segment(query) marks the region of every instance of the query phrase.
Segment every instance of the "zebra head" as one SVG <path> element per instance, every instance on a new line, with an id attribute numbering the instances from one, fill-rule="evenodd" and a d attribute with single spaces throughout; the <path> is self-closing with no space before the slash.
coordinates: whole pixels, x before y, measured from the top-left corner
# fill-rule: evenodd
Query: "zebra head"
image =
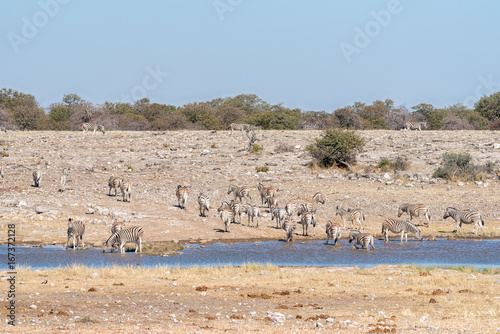
<path id="1" fill-rule="evenodd" d="M 341 215 L 343 212 L 344 211 L 341 207 L 337 205 L 336 208 L 336 215 L 341 216 Z"/>
<path id="2" fill-rule="evenodd" d="M 459 211 L 457 209 L 450 207 L 448 207 L 445 212 L 444 217 L 443 215 L 443 219 L 447 219 L 448 217 L 452 217 L 452 213 L 457 212 L 455 211 Z"/>
<path id="3" fill-rule="evenodd" d="M 325 204 L 325 200 L 326 201 L 324 196 L 319 192 L 317 192 L 313 197 L 314 200 L 318 203 Z"/>
<path id="4" fill-rule="evenodd" d="M 405 211 L 405 210 L 408 206 L 408 204 L 402 204 L 404 205 L 400 205 L 398 209 L 398 213 L 397 216 L 400 217 L 401 217 L 401 216 Z"/>

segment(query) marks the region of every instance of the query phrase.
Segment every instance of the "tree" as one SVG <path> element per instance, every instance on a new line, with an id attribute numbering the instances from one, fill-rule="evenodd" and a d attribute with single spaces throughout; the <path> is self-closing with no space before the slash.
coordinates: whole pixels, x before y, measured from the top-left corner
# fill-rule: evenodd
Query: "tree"
<path id="1" fill-rule="evenodd" d="M 362 123 L 360 118 L 355 109 L 351 106 L 347 106 L 334 111 L 334 115 L 337 119 L 340 127 L 346 129 L 362 129 Z"/>
<path id="2" fill-rule="evenodd" d="M 480 98 L 478 102 L 474 105 L 474 109 L 482 116 L 489 120 L 491 122 L 496 121 L 494 120 L 500 119 L 500 92 L 496 92 L 488 96 L 484 96 Z"/>
<path id="3" fill-rule="evenodd" d="M 81 97 L 76 94 L 65 94 L 62 100 L 64 104 L 65 104 L 70 107 L 72 107 L 78 104 L 85 102 Z"/>
<path id="4" fill-rule="evenodd" d="M 48 128 L 52 130 L 64 130 L 66 131 L 71 130 L 71 123 L 70 121 L 72 112 L 72 108 L 66 104 L 60 103 L 54 103 L 49 106 L 48 119 Z"/>
<path id="5" fill-rule="evenodd" d="M 29 105 L 19 104 L 21 105 L 14 106 L 11 110 L 11 115 L 15 123 L 19 129 L 24 130 L 43 130 L 45 123 L 45 114 L 43 110 L 37 106 L 35 107 Z"/>
<path id="6" fill-rule="evenodd" d="M 421 103 L 416 106 L 412 106 L 413 114 L 417 121 L 423 121 L 428 123 L 430 130 L 439 130 L 443 126 L 443 122 L 445 115 L 441 110 L 436 109 L 432 104 Z"/>
<path id="7" fill-rule="evenodd" d="M 359 111 L 358 113 L 362 120 L 363 125 L 363 129 L 386 129 L 387 125 L 386 118 L 390 111 L 390 109 L 384 102 L 377 100 L 379 101 L 374 101 L 372 105 L 366 106 Z"/>

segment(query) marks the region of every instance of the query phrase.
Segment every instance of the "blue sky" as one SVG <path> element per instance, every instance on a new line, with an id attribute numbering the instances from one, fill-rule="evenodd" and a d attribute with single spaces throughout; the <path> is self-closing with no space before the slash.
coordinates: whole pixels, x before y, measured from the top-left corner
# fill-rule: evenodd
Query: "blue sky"
<path id="1" fill-rule="evenodd" d="M 471 104 L 483 95 L 500 91 L 500 45 L 498 35 L 500 28 L 500 1 L 402 0 L 377 1 L 318 0 L 314 1 L 258 0 L 111 1 L 41 0 L 37 1 L 1 1 L 0 6 L 0 88 L 11 88 L 34 95 L 43 107 L 61 100 L 64 94 L 75 93 L 96 104 L 106 101 L 125 102 L 146 96 L 153 102 L 177 105 L 246 93 L 256 94 L 269 103 L 282 103 L 288 107 L 329 112 L 356 101 L 369 102 L 391 98 L 399 105 L 410 107 L 423 101 L 441 107 L 457 103 Z"/>

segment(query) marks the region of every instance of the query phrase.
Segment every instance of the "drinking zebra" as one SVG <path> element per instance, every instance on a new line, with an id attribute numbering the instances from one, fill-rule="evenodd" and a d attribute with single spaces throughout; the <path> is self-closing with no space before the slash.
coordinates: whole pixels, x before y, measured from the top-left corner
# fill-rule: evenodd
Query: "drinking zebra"
<path id="1" fill-rule="evenodd" d="M 309 235 L 309 227 L 312 226 L 313 234 L 314 237 L 315 235 L 315 229 L 316 223 L 315 216 L 310 212 L 306 212 L 301 215 L 301 222 L 303 229 L 303 236 L 305 236 Z"/>
<path id="2" fill-rule="evenodd" d="M 242 201 L 244 197 L 248 203 L 248 199 L 252 200 L 251 199 L 251 195 L 250 197 L 249 190 L 244 186 L 240 187 L 233 185 L 229 185 L 227 194 L 229 195 L 229 194 L 233 193 L 235 198 L 233 199 L 237 200 L 239 198 L 240 201 Z"/>
<path id="3" fill-rule="evenodd" d="M 222 205 L 221 208 L 218 209 L 220 217 L 224 225 L 225 232 L 230 232 L 230 225 L 233 220 L 234 220 L 234 215 L 232 210 L 227 208 L 222 208 Z"/>
<path id="4" fill-rule="evenodd" d="M 115 233 L 120 231 L 124 229 L 125 229 L 125 227 L 123 222 L 119 222 L 116 220 L 115 219 L 111 228 L 111 235 L 115 234 Z M 112 245 L 112 253 L 116 247 L 117 249 L 119 245 L 120 244 L 116 243 Z"/>
<path id="5" fill-rule="evenodd" d="M 261 198 L 261 204 L 264 204 L 264 200 L 269 201 L 270 198 L 274 198 L 277 190 L 273 187 L 264 187 L 264 185 L 263 184 L 259 182 L 257 187 L 259 191 Z M 269 205 L 271 205 L 270 201 L 269 203 L 268 201 Z"/>
<path id="6" fill-rule="evenodd" d="M 61 185 L 60 192 L 63 192 L 65 190 L 66 184 L 66 180 L 68 173 L 68 169 L 66 168 L 64 168 L 61 176 L 60 183 Z"/>
<path id="7" fill-rule="evenodd" d="M 186 204 L 189 192 L 187 186 L 184 186 L 178 185 L 176 191 L 176 196 L 178 200 L 178 207 L 182 209 L 185 209 L 185 204 Z"/>
<path id="8" fill-rule="evenodd" d="M 39 169 L 33 172 L 33 176 L 34 186 L 36 187 L 40 187 L 40 184 L 43 177 L 43 174 L 41 170 Z"/>
<path id="9" fill-rule="evenodd" d="M 362 250 L 363 248 L 368 250 L 370 245 L 373 249 L 375 249 L 374 244 L 374 239 L 373 235 L 366 233 L 362 233 L 358 231 L 350 231 L 349 239 L 348 240 L 350 244 L 354 241 L 352 248 L 355 249 L 359 249 L 358 245 L 360 245 Z"/>
<path id="10" fill-rule="evenodd" d="M 398 217 L 400 217 L 403 213 L 407 213 L 409 217 L 410 222 L 411 221 L 413 217 L 420 217 L 420 215 L 424 216 L 427 220 L 427 224 L 426 222 L 427 227 L 429 226 L 430 218 L 429 208 L 426 205 L 422 204 L 404 204 L 399 207 L 398 212 Z"/>
<path id="11" fill-rule="evenodd" d="M 388 240 L 388 235 L 389 231 L 393 233 L 401 233 L 400 238 L 402 243 L 404 238 L 407 243 L 407 237 L 408 233 L 412 233 L 417 240 L 422 240 L 421 233 L 420 229 L 408 221 L 392 219 L 385 219 L 382 225 L 382 233 L 384 237 L 384 240 L 387 244 Z"/>
<path id="12" fill-rule="evenodd" d="M 117 231 L 110 236 L 103 246 L 104 253 L 108 249 L 114 247 L 115 244 L 119 245 L 120 253 L 125 253 L 125 244 L 129 242 L 135 242 L 136 246 L 135 253 L 139 252 L 142 253 L 142 240 L 144 232 L 142 227 L 134 226 L 127 229 L 124 229 Z"/>
<path id="13" fill-rule="evenodd" d="M 485 222 L 482 216 L 478 211 L 472 210 L 465 211 L 460 211 L 452 207 L 448 207 L 445 212 L 443 219 L 451 217 L 457 222 L 457 232 L 460 232 L 461 230 L 462 223 L 467 224 L 474 224 L 475 228 L 474 229 L 474 234 L 478 234 L 478 227 L 481 227 L 481 232 L 484 233 L 484 226 Z"/>
<path id="14" fill-rule="evenodd" d="M 108 195 L 109 196 L 111 196 L 111 190 L 114 189 L 115 191 L 115 198 L 117 195 L 117 189 L 119 188 L 123 178 L 111 176 L 108 181 L 109 190 Z"/>
<path id="15" fill-rule="evenodd" d="M 341 206 L 336 206 L 336 215 L 339 215 L 343 221 L 343 228 L 345 228 L 346 221 L 347 222 L 351 221 L 351 228 L 353 228 L 353 224 L 355 220 L 356 221 L 361 225 L 361 230 L 364 230 L 364 224 L 363 224 L 365 217 L 363 211 L 360 209 L 350 209 L 350 208 L 346 210 L 340 207 Z"/>
<path id="16" fill-rule="evenodd" d="M 260 210 L 259 206 L 253 206 L 249 204 L 245 204 L 243 205 L 242 206 L 242 212 L 246 213 L 248 218 L 248 226 L 252 227 L 254 222 L 254 218 L 256 221 L 256 226 L 257 228 L 259 224 Z"/>
<path id="17" fill-rule="evenodd" d="M 292 221 L 288 220 L 287 220 L 283 223 L 282 228 L 285 232 L 285 242 L 288 242 L 293 241 L 293 235 L 296 228 L 296 226 Z"/>
<path id="18" fill-rule="evenodd" d="M 341 236 L 342 229 L 341 225 L 337 223 L 332 223 L 329 219 L 326 224 L 326 232 L 327 236 L 326 245 L 328 245 L 330 239 L 334 240 L 333 241 L 333 245 L 336 245 Z"/>
<path id="19" fill-rule="evenodd" d="M 233 130 L 234 130 L 244 131 L 242 130 L 248 131 L 252 129 L 251 125 L 247 124 L 241 124 L 231 123 L 230 125 L 231 135 L 233 134 Z"/>
<path id="20" fill-rule="evenodd" d="M 99 131 L 105 134 L 105 130 L 103 125 L 98 124 L 94 123 L 84 123 L 82 126 L 83 133 L 85 133 L 88 131 L 93 131 L 93 133 L 94 135 L 96 131 Z"/>
<path id="21" fill-rule="evenodd" d="M 427 129 L 427 127 L 428 127 L 426 122 L 406 122 L 404 127 L 403 129 L 404 131 L 411 130 L 416 130 L 421 131 L 423 127 L 423 129 Z"/>
<path id="22" fill-rule="evenodd" d="M 210 199 L 208 195 L 204 195 L 203 193 L 199 193 L 198 198 L 199 209 L 200 211 L 200 216 L 205 217 L 207 217 L 207 213 L 209 212 L 210 203 Z"/>
<path id="23" fill-rule="evenodd" d="M 287 217 L 287 213 L 285 209 L 283 208 L 273 208 L 271 212 L 271 220 L 276 220 L 276 226 L 277 228 L 281 228 L 282 224 L 282 222 L 284 222 Z"/>
<path id="24" fill-rule="evenodd" d="M 67 238 L 68 236 L 66 248 L 68 250 L 70 238 L 73 237 L 73 250 L 79 247 L 79 240 L 83 241 L 82 242 L 82 248 L 84 248 L 84 245 L 83 236 L 85 232 L 85 224 L 81 221 L 75 221 L 71 218 L 69 218 L 68 221 Z M 75 239 L 76 241 L 76 248 L 75 247 Z"/>
<path id="25" fill-rule="evenodd" d="M 122 201 L 125 202 L 130 202 L 131 198 L 131 184 L 129 181 L 125 180 L 121 180 L 120 184 L 120 188 L 122 195 Z"/>

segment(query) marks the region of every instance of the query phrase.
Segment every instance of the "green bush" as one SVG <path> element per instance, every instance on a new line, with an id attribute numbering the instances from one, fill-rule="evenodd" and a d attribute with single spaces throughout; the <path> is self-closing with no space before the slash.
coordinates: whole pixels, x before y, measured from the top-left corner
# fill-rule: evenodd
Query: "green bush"
<path id="1" fill-rule="evenodd" d="M 4 157 L 9 157 L 9 153 L 4 150 L 3 149 L 0 153 L 1 156 Z"/>
<path id="2" fill-rule="evenodd" d="M 433 177 L 446 179 L 447 180 L 455 180 L 472 181 L 480 177 L 481 177 L 481 173 L 485 167 L 477 166 L 471 163 L 472 158 L 470 154 L 460 153 L 455 153 L 445 152 L 442 157 L 441 166 L 436 169 L 433 174 Z"/>
<path id="3" fill-rule="evenodd" d="M 386 171 L 387 170 L 391 167 L 392 164 L 390 160 L 386 157 L 381 157 L 379 162 L 377 166 L 377 167 Z"/>
<path id="4" fill-rule="evenodd" d="M 263 147 L 259 145 L 254 143 L 251 148 L 250 151 L 252 153 L 257 153 L 263 150 Z"/>
<path id="5" fill-rule="evenodd" d="M 267 172 L 269 171 L 269 167 L 267 166 L 257 166 L 256 169 L 257 172 Z"/>
<path id="6" fill-rule="evenodd" d="M 327 130 L 323 133 L 321 138 L 317 139 L 315 143 L 308 145 L 306 149 L 313 157 L 313 163 L 317 163 L 321 168 L 326 168 L 334 166 L 345 167 L 351 170 L 351 165 L 356 163 L 356 152 L 363 147 L 365 143 L 364 138 L 360 137 L 356 132 L 352 131 L 336 129 L 331 130 Z"/>

